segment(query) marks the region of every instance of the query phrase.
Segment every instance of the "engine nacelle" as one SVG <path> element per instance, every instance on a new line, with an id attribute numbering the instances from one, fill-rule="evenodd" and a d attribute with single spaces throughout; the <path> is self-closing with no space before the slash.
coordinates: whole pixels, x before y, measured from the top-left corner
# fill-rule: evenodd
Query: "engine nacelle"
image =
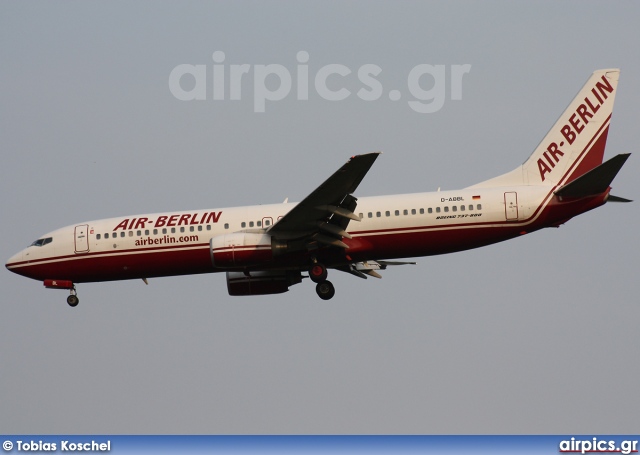
<path id="1" fill-rule="evenodd" d="M 213 237 L 210 241 L 210 251 L 213 264 L 215 268 L 227 268 L 242 267 L 265 264 L 271 262 L 273 258 L 272 243 L 272 239 L 270 235 L 262 233 L 249 233 L 239 232 Z"/>
<path id="2" fill-rule="evenodd" d="M 282 293 L 287 292 L 289 287 L 302 281 L 302 277 L 300 272 L 288 271 L 253 271 L 248 275 L 242 272 L 226 272 L 227 286 L 229 295 L 234 296 L 261 295 Z"/>

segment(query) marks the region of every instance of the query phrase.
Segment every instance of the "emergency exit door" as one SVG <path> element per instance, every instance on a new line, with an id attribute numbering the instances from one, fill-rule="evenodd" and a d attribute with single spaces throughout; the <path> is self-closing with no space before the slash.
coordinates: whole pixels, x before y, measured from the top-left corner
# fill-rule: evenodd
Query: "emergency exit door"
<path id="1" fill-rule="evenodd" d="M 518 220 L 518 214 L 517 193 L 515 192 L 504 192 L 505 208 L 505 212 L 506 220 Z"/>

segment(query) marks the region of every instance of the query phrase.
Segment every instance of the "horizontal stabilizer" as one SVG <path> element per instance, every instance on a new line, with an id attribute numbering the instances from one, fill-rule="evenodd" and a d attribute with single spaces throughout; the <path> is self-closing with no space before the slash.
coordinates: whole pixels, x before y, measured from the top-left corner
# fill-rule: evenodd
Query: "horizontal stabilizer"
<path id="1" fill-rule="evenodd" d="M 607 202 L 622 202 L 626 203 L 628 202 L 632 202 L 632 200 L 631 200 L 613 195 L 609 194 L 608 199 L 607 197 Z"/>
<path id="2" fill-rule="evenodd" d="M 591 196 L 603 193 L 609 188 L 611 183 L 628 158 L 630 154 L 619 154 L 558 189 L 555 193 L 559 198 L 578 198 Z"/>

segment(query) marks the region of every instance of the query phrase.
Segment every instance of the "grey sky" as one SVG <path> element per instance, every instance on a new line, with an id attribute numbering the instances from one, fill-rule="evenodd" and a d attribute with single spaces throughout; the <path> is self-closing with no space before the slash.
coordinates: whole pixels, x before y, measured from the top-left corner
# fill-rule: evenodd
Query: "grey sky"
<path id="1" fill-rule="evenodd" d="M 622 71 L 605 157 L 636 150 L 640 99 L 639 4 L 631 2 L 524 2 L 511 2 L 4 2 L 0 3 L 0 126 L 4 160 L 0 169 L 1 257 L 4 261 L 44 233 L 75 222 L 132 214 L 301 200 L 353 154 L 383 150 L 355 196 L 456 189 L 511 170 L 524 161 L 595 69 L 617 67 Z M 45 290 L 41 283 L 0 271 L 3 293 L 0 326 L 0 433 L 635 433 L 640 416 L 640 397 L 637 392 L 640 307 L 638 303 L 638 204 L 634 204 L 609 204 L 561 226 L 479 250 L 418 260 L 418 265 L 386 270 L 383 280 L 362 280 L 333 271 L 331 277 L 338 292 L 331 302 L 320 301 L 307 281 L 281 296 L 229 298 L 222 274 L 123 282 L 79 285 L 80 307 L 68 308 L 65 292 Z M 169 90 L 169 73 L 179 64 L 206 64 L 210 85 L 214 51 L 225 51 L 227 64 L 282 64 L 294 74 L 299 50 L 309 52 L 309 73 L 334 62 L 351 68 L 353 75 L 329 80 L 353 92 L 345 101 L 328 102 L 310 90 L 309 101 L 297 101 L 294 90 L 285 100 L 267 104 L 265 114 L 254 113 L 250 84 L 240 101 L 178 101 Z M 408 107 L 407 76 L 414 66 L 472 64 L 464 78 L 462 101 L 448 99 L 436 114 L 418 114 Z M 358 99 L 357 69 L 366 63 L 380 66 L 384 94 L 377 102 Z M 613 194 L 639 200 L 639 157 L 633 154 L 615 181 Z M 403 92 L 399 102 L 388 99 L 391 88 Z"/>

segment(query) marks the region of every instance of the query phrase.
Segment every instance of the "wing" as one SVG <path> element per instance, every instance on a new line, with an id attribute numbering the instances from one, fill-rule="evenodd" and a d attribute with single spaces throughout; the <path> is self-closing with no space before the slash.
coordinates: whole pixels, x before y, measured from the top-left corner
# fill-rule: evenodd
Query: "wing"
<path id="1" fill-rule="evenodd" d="M 341 241 L 342 237 L 350 238 L 346 228 L 350 220 L 361 221 L 353 212 L 356 206 L 356 198 L 351 196 L 373 164 L 380 152 L 354 156 L 323 183 L 266 231 L 274 237 L 282 240 L 303 239 L 344 248 L 348 246 Z"/>
<path id="2" fill-rule="evenodd" d="M 345 266 L 337 267 L 337 270 L 343 271 L 364 279 L 367 279 L 367 275 L 377 278 L 383 278 L 376 270 L 385 270 L 388 266 L 403 265 L 414 265 L 417 263 L 415 262 L 381 261 L 383 260 L 374 261 L 370 260 L 356 263 L 352 263 Z"/>

